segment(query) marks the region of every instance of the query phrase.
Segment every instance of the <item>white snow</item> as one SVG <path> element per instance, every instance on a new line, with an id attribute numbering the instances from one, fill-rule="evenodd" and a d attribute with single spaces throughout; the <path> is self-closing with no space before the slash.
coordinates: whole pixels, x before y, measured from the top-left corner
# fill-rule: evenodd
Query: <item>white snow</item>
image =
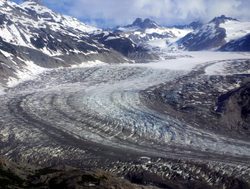
<path id="1" fill-rule="evenodd" d="M 80 31 L 88 33 L 92 33 L 98 30 L 99 30 L 101 29 L 88 25 L 87 25 L 81 22 L 75 18 L 69 16 L 65 16 L 64 14 L 62 21 L 62 23 L 64 26 L 68 26 Z"/>
<path id="2" fill-rule="evenodd" d="M 121 38 L 117 36 L 118 37 L 114 36 L 111 36 L 107 37 L 108 38 L 104 41 L 113 40 Z"/>
<path id="3" fill-rule="evenodd" d="M 109 65 L 108 64 L 98 60 L 94 60 L 96 61 L 90 61 L 84 62 L 80 64 L 76 65 L 72 65 L 71 68 L 77 68 L 90 67 L 105 66 Z"/>
<path id="4" fill-rule="evenodd" d="M 156 33 L 163 35 L 168 35 L 171 37 L 167 37 L 162 39 L 153 39 L 147 42 L 148 45 L 152 47 L 156 47 L 160 48 L 161 51 L 172 51 L 173 47 L 174 49 L 175 42 L 189 33 L 193 31 L 194 30 L 189 29 L 185 29 L 169 28 L 157 28 L 155 29 L 147 29 L 146 32 L 147 34 Z M 171 44 L 171 47 L 167 46 L 170 44 Z M 177 50 L 177 47 L 176 48 Z"/>
<path id="5" fill-rule="evenodd" d="M 125 32 L 131 32 L 136 31 L 140 29 L 139 27 L 119 27 L 118 30 Z"/>
<path id="6" fill-rule="evenodd" d="M 171 36 L 175 38 L 179 38 L 183 37 L 194 30 L 190 29 L 185 29 L 171 28 L 167 28 L 161 27 L 163 28 L 154 28 L 146 29 L 146 31 L 144 31 L 148 34 L 152 34 L 155 33 L 163 35 L 165 34 L 169 34 Z"/>
<path id="7" fill-rule="evenodd" d="M 8 29 L 9 28 L 4 27 L 0 27 L 0 34 L 3 40 L 7 42 L 10 42 L 11 43 L 13 39 L 13 36 L 12 35 Z"/>
<path id="8" fill-rule="evenodd" d="M 27 44 L 27 42 L 25 42 L 16 26 L 13 24 L 9 26 L 9 30 L 12 34 L 14 41 L 16 43 L 15 45 L 25 46 L 29 46 Z"/>
<path id="9" fill-rule="evenodd" d="M 45 54 L 49 56 L 60 56 L 64 54 L 60 51 L 53 51 L 48 49 L 48 48 L 45 47 L 40 50 Z"/>
<path id="10" fill-rule="evenodd" d="M 147 43 L 151 46 L 154 47 L 158 47 L 162 49 L 166 48 L 167 44 L 167 39 L 154 39 L 156 40 L 151 40 Z"/>
<path id="11" fill-rule="evenodd" d="M 237 39 L 242 37 L 249 33 L 250 33 L 250 22 L 246 22 L 232 21 L 226 21 L 225 23 L 221 24 L 220 23 L 220 27 L 225 28 L 226 30 L 226 41 L 229 42 L 229 41 Z"/>
<path id="12" fill-rule="evenodd" d="M 62 26 L 68 28 L 72 28 L 76 31 L 86 32 L 87 33 L 91 33 L 97 30 L 99 30 L 98 28 L 88 25 L 85 24 L 81 22 L 75 18 L 65 15 L 57 14 L 53 12 L 53 11 L 46 7 L 29 1 L 27 1 L 19 5 L 24 9 L 31 9 L 37 12 L 38 14 L 42 15 L 47 14 L 51 16 L 51 18 L 41 18 L 43 22 L 47 22 L 47 24 L 51 22 L 55 24 L 52 25 L 54 29 L 60 30 L 61 29 L 60 26 Z"/>
<path id="13" fill-rule="evenodd" d="M 5 51 L 1 50 L 0 49 L 0 53 L 2 53 L 6 58 L 10 58 L 12 55 L 13 57 L 13 55 Z"/>
<path id="14" fill-rule="evenodd" d="M 219 62 L 211 65 L 207 67 L 206 67 L 205 71 L 206 75 L 224 75 L 241 74 L 248 74 L 250 73 L 250 69 L 242 71 L 240 71 L 229 69 L 230 68 L 231 68 L 234 63 L 235 62 L 227 61 L 222 61 L 224 62 Z"/>
<path id="15" fill-rule="evenodd" d="M 3 6 L 5 3 L 5 1 L 3 0 L 0 1 L 0 6 Z"/>
<path id="16" fill-rule="evenodd" d="M 98 52 L 96 51 L 89 51 L 85 53 L 81 53 L 85 55 L 89 55 L 98 54 Z"/>
<path id="17" fill-rule="evenodd" d="M 13 87 L 17 85 L 22 82 L 33 79 L 39 74 L 40 74 L 48 69 L 44 68 L 43 68 L 35 64 L 31 61 L 26 61 L 26 67 L 21 70 L 16 70 L 16 74 L 17 78 L 12 78 L 14 77 L 9 78 L 8 83 L 7 81 L 7 86 L 9 87 Z"/>
<path id="18" fill-rule="evenodd" d="M 137 66 L 148 67 L 156 69 L 160 69 L 179 70 L 190 71 L 195 67 L 199 65 L 201 65 L 205 63 L 218 61 L 227 60 L 245 59 L 249 59 L 250 57 L 250 53 L 243 53 L 223 52 L 203 51 L 199 52 L 186 52 L 170 53 L 168 54 L 169 58 L 170 59 L 163 60 L 156 62 L 141 64 L 131 64 L 131 66 Z"/>
<path id="19" fill-rule="evenodd" d="M 218 62 L 220 63 L 211 64 L 213 65 L 209 66 L 205 69 L 205 73 L 208 75 L 224 75 L 225 71 L 226 71 L 225 68 L 225 62 Z"/>
<path id="20" fill-rule="evenodd" d="M 50 56 L 57 56 L 61 55 L 61 52 L 57 52 L 51 51 L 47 49 L 37 49 L 29 40 L 34 37 L 38 37 L 38 34 L 33 32 L 30 26 L 37 28 L 44 28 L 49 27 L 51 30 L 60 32 L 80 39 L 81 37 L 86 36 L 86 33 L 90 33 L 101 30 L 97 28 L 89 25 L 87 25 L 72 17 L 59 14 L 55 13 L 51 10 L 43 6 L 38 4 L 31 1 L 27 1 L 19 5 L 15 3 L 7 0 L 5 6 L 2 0 L 1 0 L 0 13 L 6 15 L 7 19 L 13 21 L 12 25 L 8 25 L 5 22 L 0 28 L 0 37 L 5 41 L 14 45 L 23 46 L 39 50 L 46 54 Z M 39 16 L 39 22 L 33 17 L 29 14 L 28 9 L 34 10 Z M 18 9 L 18 11 L 15 10 Z"/>

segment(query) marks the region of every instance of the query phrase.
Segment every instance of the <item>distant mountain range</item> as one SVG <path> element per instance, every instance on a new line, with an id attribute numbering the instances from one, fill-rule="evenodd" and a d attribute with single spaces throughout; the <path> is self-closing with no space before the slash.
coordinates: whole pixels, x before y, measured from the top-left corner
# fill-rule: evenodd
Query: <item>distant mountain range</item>
<path id="1" fill-rule="evenodd" d="M 232 47 L 232 41 L 242 38 L 242 42 L 248 38 L 244 38 L 250 33 L 250 22 L 241 22 L 233 18 L 227 17 L 223 15 L 215 18 L 208 23 L 188 34 L 184 37 L 177 41 L 178 46 L 187 50 L 197 51 L 202 50 L 220 50 L 220 49 L 232 51 L 240 51 L 248 48 L 238 48 L 237 43 Z M 250 44 L 246 42 L 245 46 L 249 48 Z M 230 48 L 227 47 L 230 45 Z"/>
<path id="2" fill-rule="evenodd" d="M 133 41 L 138 44 L 149 42 L 160 39 L 165 40 L 166 46 L 167 48 L 172 49 L 174 47 L 178 49 L 194 51 L 207 50 L 239 51 L 248 51 L 250 45 L 247 41 L 248 37 L 250 33 L 250 22 L 242 22 L 236 19 L 223 15 L 219 17 L 216 17 L 209 22 L 204 24 L 198 20 L 187 25 L 178 25 L 170 27 L 164 27 L 149 19 L 141 20 L 143 19 L 138 18 L 130 25 L 115 28 L 113 31 L 129 38 Z"/>
<path id="3" fill-rule="evenodd" d="M 161 26 L 154 21 L 149 19 L 148 18 L 144 20 L 140 18 L 138 18 L 131 24 L 126 26 L 122 26 L 116 27 L 113 31 L 125 37 L 129 38 L 134 42 L 138 44 L 141 44 L 150 41 L 160 39 L 165 39 L 166 41 L 171 40 L 171 41 L 176 40 L 184 36 L 194 30 L 191 26 L 183 27 L 165 27 Z"/>
<path id="4" fill-rule="evenodd" d="M 223 15 L 215 18 L 206 24 L 197 21 L 190 24 L 181 26 L 165 27 L 148 18 L 146 19 L 137 18 L 132 24 L 125 26 L 120 26 L 108 31 L 85 24 L 74 18 L 56 13 L 41 4 L 41 2 L 36 0 L 27 0 L 19 5 L 11 1 L 3 0 L 0 3 L 0 73 L 1 83 L 5 84 L 9 81 L 9 77 L 18 77 L 18 72 L 26 69 L 34 64 L 42 67 L 49 68 L 64 66 L 70 66 L 74 64 L 79 64 L 83 62 L 99 60 L 103 62 L 113 63 L 130 62 L 145 62 L 158 59 L 160 57 L 151 48 L 158 48 L 189 50 L 193 51 L 206 50 L 239 51 L 249 51 L 250 47 L 249 39 L 250 27 L 250 22 L 241 22 L 235 19 L 227 17 Z"/>

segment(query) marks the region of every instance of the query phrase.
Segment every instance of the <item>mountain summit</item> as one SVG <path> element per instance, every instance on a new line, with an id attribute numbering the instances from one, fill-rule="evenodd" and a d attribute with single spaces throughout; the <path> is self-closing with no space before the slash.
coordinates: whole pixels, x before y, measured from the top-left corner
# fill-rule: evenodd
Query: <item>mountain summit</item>
<path id="1" fill-rule="evenodd" d="M 147 18 L 143 20 L 142 18 L 138 18 L 132 23 L 133 24 L 129 26 L 132 27 L 130 26 L 137 27 L 138 27 L 142 29 L 151 28 L 155 28 L 160 27 L 156 22 L 148 18 Z"/>
<path id="2" fill-rule="evenodd" d="M 215 49 L 220 49 L 223 45 L 223 50 L 229 50 L 234 51 L 234 49 L 238 51 L 241 50 L 248 49 L 244 47 L 247 45 L 243 45 L 242 48 L 238 48 L 240 43 L 247 44 L 248 37 L 243 37 L 250 32 L 250 22 L 242 22 L 236 19 L 222 15 L 213 19 L 208 23 L 197 29 L 193 32 L 188 34 L 177 42 L 180 46 L 187 50 L 195 51 Z M 224 45 L 232 40 L 235 43 L 231 43 L 225 46 Z M 238 41 L 234 41 L 234 40 L 241 39 Z"/>
<path id="3" fill-rule="evenodd" d="M 224 15 L 220 15 L 222 16 L 216 17 L 209 22 L 210 23 L 221 24 L 226 22 L 227 21 L 240 21 L 234 18 L 228 17 Z"/>

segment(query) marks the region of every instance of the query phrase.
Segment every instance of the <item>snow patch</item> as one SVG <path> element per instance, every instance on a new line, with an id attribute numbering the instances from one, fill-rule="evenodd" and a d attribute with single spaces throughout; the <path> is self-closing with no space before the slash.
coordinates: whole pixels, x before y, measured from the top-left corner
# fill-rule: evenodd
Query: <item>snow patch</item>
<path id="1" fill-rule="evenodd" d="M 105 41 L 118 39 L 121 37 L 109 36 L 109 37 L 108 36 L 106 40 L 105 38 Z"/>
<path id="2" fill-rule="evenodd" d="M 80 64 L 76 65 L 72 65 L 71 68 L 77 68 L 90 67 L 103 66 L 108 65 L 108 64 L 98 60 L 94 60 L 96 61 L 90 61 L 84 62 Z"/>
<path id="3" fill-rule="evenodd" d="M 1 50 L 0 51 L 6 58 L 10 58 L 12 55 L 13 57 L 13 55 L 5 51 Z"/>
<path id="4" fill-rule="evenodd" d="M 226 41 L 228 42 L 232 40 L 238 39 L 242 37 L 243 37 L 249 33 L 250 33 L 250 22 L 246 22 L 232 21 L 228 21 L 219 25 L 221 26 L 219 27 L 225 28 L 226 32 Z"/>
<path id="5" fill-rule="evenodd" d="M 26 61 L 26 67 L 21 70 L 16 70 L 16 74 L 17 78 L 12 78 L 14 77 L 9 78 L 8 83 L 7 81 L 7 86 L 9 87 L 13 87 L 24 81 L 27 81 L 33 79 L 39 74 L 40 74 L 48 69 L 44 68 L 43 68 L 37 65 L 31 61 Z"/>

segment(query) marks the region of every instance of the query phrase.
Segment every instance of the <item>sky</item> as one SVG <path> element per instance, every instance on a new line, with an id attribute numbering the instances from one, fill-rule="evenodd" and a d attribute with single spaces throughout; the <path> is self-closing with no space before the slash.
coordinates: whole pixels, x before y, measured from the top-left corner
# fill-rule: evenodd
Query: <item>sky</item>
<path id="1" fill-rule="evenodd" d="M 162 25 L 169 25 L 186 24 L 195 21 L 200 20 L 205 22 L 210 20 L 216 16 L 224 15 L 236 18 L 242 20 L 250 20 L 250 0 L 43 0 L 43 4 L 60 13 L 73 16 L 86 23 L 100 27 L 113 27 L 119 25 L 125 25 L 129 24 L 139 17 L 142 18 L 150 18 Z M 19 3 L 23 0 L 14 0 L 15 2 Z"/>

